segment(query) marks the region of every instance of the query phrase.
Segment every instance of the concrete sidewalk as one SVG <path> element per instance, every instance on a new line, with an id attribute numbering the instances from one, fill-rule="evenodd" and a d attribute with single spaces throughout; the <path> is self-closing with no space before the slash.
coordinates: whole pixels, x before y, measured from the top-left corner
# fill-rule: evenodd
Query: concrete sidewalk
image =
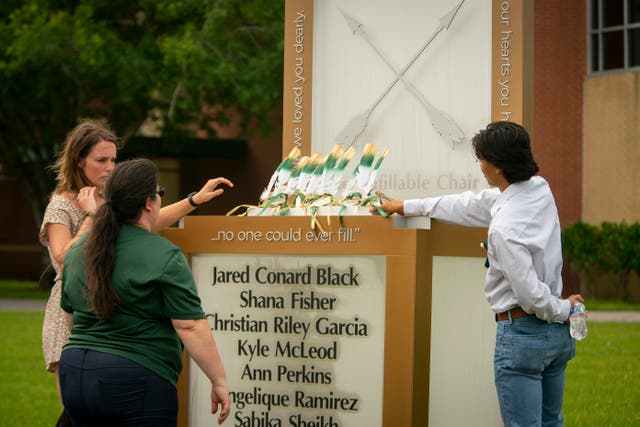
<path id="1" fill-rule="evenodd" d="M 640 322 L 640 311 L 587 311 L 587 320 L 591 322 L 610 322 L 625 323 L 627 322 L 636 323 Z"/>
<path id="2" fill-rule="evenodd" d="M 618 322 L 625 323 L 627 322 L 640 323 L 640 311 L 588 311 L 588 321 L 595 322 Z M 0 299 L 0 311 L 45 311 L 46 300 L 12 299 Z"/>
<path id="3" fill-rule="evenodd" d="M 44 312 L 47 300 L 27 299 L 6 299 L 0 298 L 0 311 L 40 311 Z"/>

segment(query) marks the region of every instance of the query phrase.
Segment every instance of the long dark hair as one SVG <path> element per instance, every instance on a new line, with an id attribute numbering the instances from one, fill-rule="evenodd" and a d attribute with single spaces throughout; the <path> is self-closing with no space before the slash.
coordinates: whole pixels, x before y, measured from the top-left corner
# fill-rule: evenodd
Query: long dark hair
<path id="1" fill-rule="evenodd" d="M 115 261 L 117 240 L 123 223 L 134 223 L 139 219 L 148 197 L 156 198 L 157 182 L 157 168 L 154 163 L 146 159 L 135 159 L 120 163 L 114 169 L 105 184 L 104 191 L 105 202 L 95 213 L 92 228 L 88 235 L 84 250 L 86 286 L 85 295 L 89 306 L 100 319 L 109 319 L 114 309 L 119 304 L 119 298 L 112 284 L 112 277 Z"/>
<path id="2" fill-rule="evenodd" d="M 477 159 L 483 159 L 501 169 L 505 179 L 510 183 L 527 180 L 537 173 L 539 169 L 533 157 L 531 149 L 530 138 L 525 128 L 516 123 L 508 121 L 497 121 L 491 123 L 473 137 L 472 143 Z"/>

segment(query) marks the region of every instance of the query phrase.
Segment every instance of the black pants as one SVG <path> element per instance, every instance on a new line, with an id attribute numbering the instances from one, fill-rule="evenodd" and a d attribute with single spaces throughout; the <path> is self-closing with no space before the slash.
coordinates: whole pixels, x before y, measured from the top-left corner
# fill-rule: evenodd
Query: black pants
<path id="1" fill-rule="evenodd" d="M 83 349 L 68 349 L 63 351 L 59 365 L 60 382 L 63 402 L 74 427 L 93 426 L 148 426 L 175 427 L 177 423 L 177 392 L 174 386 L 153 372 L 128 359 L 119 356 Z"/>

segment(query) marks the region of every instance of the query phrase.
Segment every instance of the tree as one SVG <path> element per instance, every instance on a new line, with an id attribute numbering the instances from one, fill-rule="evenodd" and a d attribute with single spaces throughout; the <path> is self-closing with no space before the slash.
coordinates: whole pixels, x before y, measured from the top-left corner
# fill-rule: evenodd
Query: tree
<path id="1" fill-rule="evenodd" d="M 152 123 L 165 136 L 202 132 L 215 137 L 214 123 L 226 123 L 228 118 L 225 112 L 232 108 L 239 113 L 246 133 L 252 120 L 265 132 L 269 131 L 267 114 L 281 102 L 284 4 L 283 0 L 35 0 L 31 1 L 4 0 L 0 5 L 0 161 L 6 172 L 18 179 L 31 203 L 35 222 L 39 224 L 55 180 L 49 168 L 60 149 L 67 132 L 83 117 L 105 117 L 124 140 L 136 133 L 143 123 Z"/>
<path id="2" fill-rule="evenodd" d="M 619 223 L 602 222 L 600 226 L 595 226 L 579 221 L 563 230 L 562 235 L 563 251 L 569 262 L 583 275 L 582 282 L 587 279 L 583 276 L 607 274 L 613 276 L 613 283 L 617 291 L 617 297 L 624 301 L 629 298 L 629 278 L 632 271 L 640 275 L 640 223 L 635 223 L 628 225 L 623 221 Z"/>

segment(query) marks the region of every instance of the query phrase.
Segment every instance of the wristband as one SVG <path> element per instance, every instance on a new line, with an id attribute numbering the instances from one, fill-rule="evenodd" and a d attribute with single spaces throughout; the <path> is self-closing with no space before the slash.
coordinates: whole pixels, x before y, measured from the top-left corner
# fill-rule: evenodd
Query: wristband
<path id="1" fill-rule="evenodd" d="M 193 199 L 193 196 L 198 193 L 194 191 L 187 196 L 188 200 L 188 201 L 192 207 L 196 208 L 200 206 L 201 204 L 196 203 Z"/>

